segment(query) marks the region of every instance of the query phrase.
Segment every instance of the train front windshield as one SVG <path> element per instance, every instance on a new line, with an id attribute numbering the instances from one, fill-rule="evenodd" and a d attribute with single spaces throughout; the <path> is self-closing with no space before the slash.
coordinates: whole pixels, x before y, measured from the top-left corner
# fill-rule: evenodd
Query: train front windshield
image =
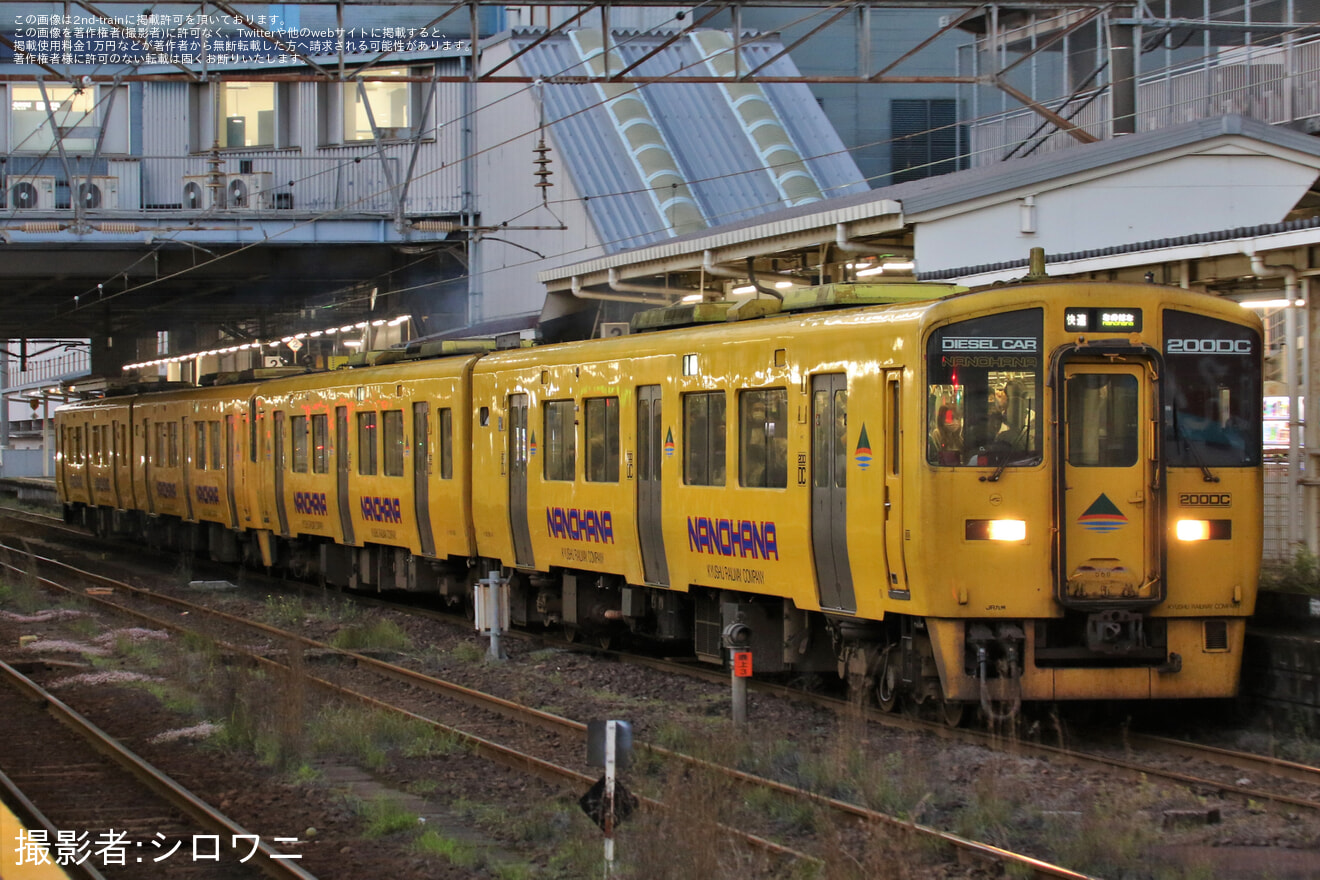
<path id="1" fill-rule="evenodd" d="M 1043 371 L 1043 310 L 1028 309 L 945 325 L 933 333 L 928 344 L 927 460 L 935 466 L 966 467 L 1034 464 L 1041 460 L 1042 438 L 1040 413 Z"/>
<path id="2" fill-rule="evenodd" d="M 1168 467 L 1254 467 L 1261 462 L 1262 436 L 1260 345 L 1258 334 L 1248 327 L 1191 313 L 1169 310 L 1164 315 L 1166 373 L 1165 378 L 1164 424 L 1166 462 Z"/>

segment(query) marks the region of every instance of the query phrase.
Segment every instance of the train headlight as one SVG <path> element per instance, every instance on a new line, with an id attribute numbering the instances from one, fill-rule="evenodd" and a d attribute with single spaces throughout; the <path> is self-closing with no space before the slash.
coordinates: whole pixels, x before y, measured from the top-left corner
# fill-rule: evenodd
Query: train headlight
<path id="1" fill-rule="evenodd" d="M 1231 538 L 1231 520 L 1178 520 L 1175 525 L 1175 534 L 1178 540 L 1183 541 L 1224 540 Z"/>
<path id="2" fill-rule="evenodd" d="M 1024 541 L 1026 537 L 1026 521 L 1003 519 L 1001 520 L 967 520 L 965 524 L 965 536 L 967 540 L 984 540 L 1014 542 Z"/>

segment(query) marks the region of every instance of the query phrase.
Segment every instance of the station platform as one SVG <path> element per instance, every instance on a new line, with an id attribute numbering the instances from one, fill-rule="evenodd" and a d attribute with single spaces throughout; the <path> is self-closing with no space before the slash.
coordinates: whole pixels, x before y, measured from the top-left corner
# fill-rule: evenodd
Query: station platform
<path id="1" fill-rule="evenodd" d="M 18 501 L 34 505 L 54 507 L 58 505 L 58 495 L 53 477 L 12 477 L 8 478 L 0 478 L 0 496 L 16 497 Z"/>
<path id="2" fill-rule="evenodd" d="M 32 852 L 26 850 L 20 843 L 27 840 L 27 825 L 11 808 L 4 797 L 0 797 L 0 880 L 70 880 L 75 876 L 80 878 L 88 875 L 81 872 L 73 876 L 54 863 L 54 853 L 48 850 L 48 861 L 38 864 L 32 863 L 36 860 Z"/>

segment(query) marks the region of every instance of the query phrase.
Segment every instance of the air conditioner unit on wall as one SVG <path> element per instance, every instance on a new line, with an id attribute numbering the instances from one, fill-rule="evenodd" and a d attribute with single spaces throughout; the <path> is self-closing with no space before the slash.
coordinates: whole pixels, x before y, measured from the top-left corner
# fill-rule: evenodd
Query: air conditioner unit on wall
<path id="1" fill-rule="evenodd" d="M 229 174 L 226 183 L 226 206 L 231 209 L 263 210 L 271 207 L 272 174 L 267 172 Z"/>
<path id="2" fill-rule="evenodd" d="M 117 209 L 119 205 L 119 181 L 117 177 L 109 176 L 92 176 L 88 178 L 75 177 L 71 184 L 71 193 L 77 204 L 86 209 Z"/>
<path id="3" fill-rule="evenodd" d="M 55 177 L 44 175 L 9 175 L 6 179 L 6 191 L 8 199 L 8 205 L 11 210 L 51 210 L 55 208 Z"/>
<path id="4" fill-rule="evenodd" d="M 185 175 L 182 180 L 182 209 L 187 210 L 202 210 L 225 206 L 226 175 L 220 175 L 220 187 L 213 186 L 213 179 L 211 174 L 200 174 L 198 175 Z"/>

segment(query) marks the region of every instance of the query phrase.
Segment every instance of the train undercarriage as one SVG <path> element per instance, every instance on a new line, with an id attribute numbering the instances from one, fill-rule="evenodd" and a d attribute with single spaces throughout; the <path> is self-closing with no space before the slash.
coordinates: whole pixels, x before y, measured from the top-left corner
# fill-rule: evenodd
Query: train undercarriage
<path id="1" fill-rule="evenodd" d="M 939 620 L 900 615 L 877 621 L 799 610 L 790 600 L 701 587 L 684 592 L 628 584 L 619 576 L 567 569 L 533 572 L 504 568 L 491 559 L 423 559 L 402 548 L 371 544 L 351 548 L 318 538 L 281 539 L 268 532 L 239 532 L 215 523 L 185 523 L 178 518 L 66 505 L 65 518 L 105 537 L 136 539 L 155 549 L 207 556 L 217 562 L 268 567 L 301 579 L 349 589 L 433 594 L 451 606 L 470 611 L 476 582 L 496 570 L 509 584 L 511 625 L 562 629 L 569 636 L 608 646 L 626 637 L 689 647 L 699 660 L 723 665 L 730 649 L 751 651 L 756 675 L 838 676 L 855 698 L 872 699 L 883 710 L 931 715 L 955 726 L 977 711 L 994 722 L 1014 718 L 1025 699 L 1065 699 L 1097 696 L 1041 690 L 1042 683 L 1056 670 L 1144 670 L 1154 676 L 1177 676 L 1182 670 L 1182 655 L 1171 647 L 1170 632 L 1180 625 L 1200 626 L 1205 643 L 1230 647 L 1229 621 L 1173 621 L 1118 609 L 1046 620 Z M 1151 697 L 1138 686 L 1106 695 L 1118 698 Z"/>

